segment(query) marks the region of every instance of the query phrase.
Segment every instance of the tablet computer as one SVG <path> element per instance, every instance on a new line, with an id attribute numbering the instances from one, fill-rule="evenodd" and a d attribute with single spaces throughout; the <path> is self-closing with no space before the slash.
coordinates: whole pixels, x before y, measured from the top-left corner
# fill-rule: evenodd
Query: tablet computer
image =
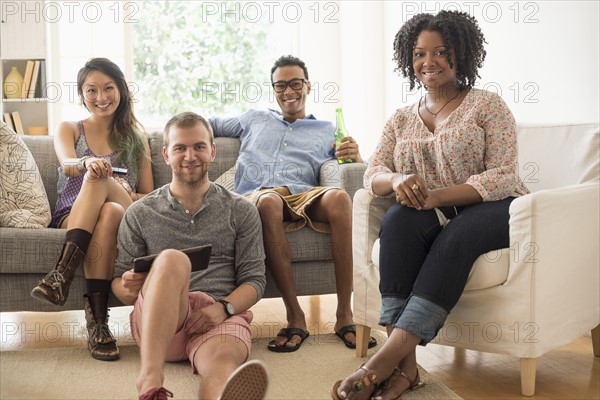
<path id="1" fill-rule="evenodd" d="M 193 272 L 203 270 L 208 267 L 212 249 L 212 245 L 209 244 L 180 250 L 188 256 L 191 262 Z M 149 271 L 154 260 L 159 254 L 149 255 L 150 256 L 139 257 L 134 259 L 134 272 L 149 272 Z"/>

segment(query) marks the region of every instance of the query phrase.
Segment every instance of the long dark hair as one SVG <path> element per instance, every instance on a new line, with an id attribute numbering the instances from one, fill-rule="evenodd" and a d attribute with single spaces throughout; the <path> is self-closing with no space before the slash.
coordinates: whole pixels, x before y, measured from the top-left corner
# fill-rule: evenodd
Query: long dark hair
<path id="1" fill-rule="evenodd" d="M 123 73 L 119 67 L 113 62 L 106 58 L 92 58 L 79 70 L 77 78 L 77 88 L 79 96 L 83 101 L 83 86 L 85 79 L 90 72 L 94 71 L 98 71 L 108 76 L 115 82 L 120 94 L 120 101 L 115 113 L 113 127 L 109 135 L 109 145 L 113 149 L 117 161 L 126 164 L 132 176 L 137 176 L 138 162 L 140 158 L 145 156 L 145 149 L 144 145 L 145 135 L 144 129 L 134 114 L 132 105 L 133 99 Z M 87 108 L 84 101 L 83 105 Z M 146 158 L 142 158 L 147 162 Z"/>

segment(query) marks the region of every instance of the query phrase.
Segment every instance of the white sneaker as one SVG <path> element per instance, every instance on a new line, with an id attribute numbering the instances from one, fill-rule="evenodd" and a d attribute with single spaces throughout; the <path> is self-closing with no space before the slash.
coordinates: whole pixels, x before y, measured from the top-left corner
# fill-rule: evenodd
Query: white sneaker
<path id="1" fill-rule="evenodd" d="M 250 360 L 238 367 L 228 379 L 225 385 L 219 400 L 263 400 L 267 392 L 269 381 L 269 376 L 266 365 L 262 360 Z"/>

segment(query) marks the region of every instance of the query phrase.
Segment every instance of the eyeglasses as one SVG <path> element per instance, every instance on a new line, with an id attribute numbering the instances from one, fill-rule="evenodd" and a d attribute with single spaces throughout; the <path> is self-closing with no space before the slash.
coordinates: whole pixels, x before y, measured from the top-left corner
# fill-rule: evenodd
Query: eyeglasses
<path id="1" fill-rule="evenodd" d="M 304 84 L 308 82 L 304 79 L 298 78 L 296 78 L 289 81 L 279 81 L 272 83 L 272 86 L 275 92 L 279 93 L 283 92 L 287 89 L 288 85 L 292 90 L 298 90 L 302 89 Z"/>

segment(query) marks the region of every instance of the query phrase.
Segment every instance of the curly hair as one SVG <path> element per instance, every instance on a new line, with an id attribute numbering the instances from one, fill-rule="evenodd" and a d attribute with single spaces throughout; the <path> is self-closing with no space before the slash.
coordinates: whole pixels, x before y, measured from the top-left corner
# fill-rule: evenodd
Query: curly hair
<path id="1" fill-rule="evenodd" d="M 138 166 L 138 160 L 142 157 L 146 161 L 144 144 L 145 136 L 144 129 L 135 116 L 133 110 L 133 98 L 122 71 L 115 63 L 106 58 L 92 58 L 86 62 L 84 66 L 79 70 L 77 78 L 77 90 L 84 106 L 88 109 L 83 100 L 83 85 L 88 74 L 93 71 L 98 71 L 110 77 L 115 83 L 120 94 L 121 99 L 115 114 L 113 128 L 109 135 L 109 145 L 114 151 L 117 160 L 126 164 L 128 168 L 133 172 L 137 172 Z"/>
<path id="2" fill-rule="evenodd" d="M 273 75 L 276 69 L 280 67 L 291 66 L 298 66 L 303 70 L 306 80 L 309 80 L 308 71 L 306 66 L 304 62 L 300 59 L 291 55 L 285 55 L 277 59 L 271 69 L 271 81 L 273 81 Z"/>
<path id="3" fill-rule="evenodd" d="M 394 45 L 394 60 L 398 66 L 394 69 L 410 80 L 410 89 L 414 89 L 417 80 L 419 88 L 422 84 L 416 79 L 413 67 L 413 52 L 418 36 L 422 31 L 439 32 L 448 51 L 446 55 L 450 68 L 454 68 L 451 55 L 455 55 L 456 67 L 456 77 L 460 88 L 472 87 L 479 76 L 478 69 L 482 67 L 486 54 L 484 47 L 485 39 L 475 18 L 463 12 L 444 10 L 435 15 L 423 13 L 415 15 L 404 24 L 395 36 Z"/>

